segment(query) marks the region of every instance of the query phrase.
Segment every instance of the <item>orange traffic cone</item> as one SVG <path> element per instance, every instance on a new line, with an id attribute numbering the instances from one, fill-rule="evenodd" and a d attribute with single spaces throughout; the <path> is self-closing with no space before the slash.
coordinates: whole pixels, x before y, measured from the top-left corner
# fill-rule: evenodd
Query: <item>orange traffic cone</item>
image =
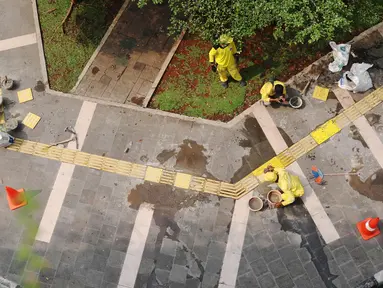
<path id="1" fill-rule="evenodd" d="M 21 189 L 17 190 L 7 186 L 5 188 L 7 194 L 7 198 L 10 209 L 13 210 L 26 205 L 27 203 L 27 201 L 24 192 L 25 192 L 24 189 Z"/>
<path id="2" fill-rule="evenodd" d="M 378 226 L 379 220 L 378 216 L 377 218 L 368 218 L 364 220 L 357 223 L 357 227 L 361 235 L 364 240 L 368 240 L 380 234 L 380 231 Z"/>

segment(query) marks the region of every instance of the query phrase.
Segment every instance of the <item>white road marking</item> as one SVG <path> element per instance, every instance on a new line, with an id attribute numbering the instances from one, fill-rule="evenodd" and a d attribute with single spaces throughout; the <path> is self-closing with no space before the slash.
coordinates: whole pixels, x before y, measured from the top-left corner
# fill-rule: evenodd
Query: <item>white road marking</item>
<path id="1" fill-rule="evenodd" d="M 119 280 L 118 287 L 134 288 L 135 283 L 139 269 L 148 234 L 153 216 L 153 209 L 152 205 L 143 202 L 140 206 L 135 222 L 129 244 L 124 262 Z"/>
<path id="2" fill-rule="evenodd" d="M 296 175 L 300 177 L 305 190 L 305 193 L 302 199 L 307 209 L 316 225 L 324 240 L 328 244 L 340 238 L 340 237 L 334 226 L 325 211 L 320 201 L 312 188 L 298 163 L 295 162 L 286 168 L 291 171 Z M 259 104 L 254 106 L 254 115 L 274 150 L 277 154 L 288 148 L 288 147 L 267 110 L 263 105 Z"/>
<path id="3" fill-rule="evenodd" d="M 63 203 L 74 171 L 75 165 L 66 163 L 61 163 L 57 176 L 44 211 L 36 237 L 36 240 L 48 243 L 50 242 Z M 94 114 L 97 104 L 95 103 L 85 101 L 83 103 L 76 122 L 75 129 L 78 135 L 79 146 L 79 150 L 81 150 L 84 143 L 84 140 Z M 76 145 L 75 142 L 70 142 L 67 147 L 71 149 L 76 149 Z"/>
<path id="4" fill-rule="evenodd" d="M 381 167 L 383 168 L 383 144 L 374 130 L 368 122 L 365 116 L 362 116 L 357 119 L 353 121 L 359 132 L 370 149 L 371 152 Z M 342 89 L 338 88 L 333 91 L 341 105 L 345 108 L 352 106 L 355 102 L 352 97 L 349 91 Z"/>
<path id="5" fill-rule="evenodd" d="M 25 35 L 7 39 L 1 40 L 0 41 L 0 51 L 4 51 L 16 48 L 34 44 L 37 43 L 36 34 L 37 33 L 30 33 L 32 34 L 27 34 Z"/>
<path id="6" fill-rule="evenodd" d="M 223 260 L 223 264 L 220 276 L 219 284 L 218 288 L 235 288 L 236 282 L 241 256 L 247 225 L 249 213 L 248 203 L 250 198 L 252 197 L 252 193 L 249 193 L 240 199 L 236 201 L 229 233 L 228 241 L 226 246 L 225 255 Z"/>

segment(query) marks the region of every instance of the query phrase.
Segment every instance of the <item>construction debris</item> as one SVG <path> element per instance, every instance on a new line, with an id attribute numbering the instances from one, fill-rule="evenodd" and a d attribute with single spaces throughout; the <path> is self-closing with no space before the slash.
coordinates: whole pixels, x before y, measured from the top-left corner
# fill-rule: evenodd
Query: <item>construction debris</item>
<path id="1" fill-rule="evenodd" d="M 132 146 L 133 142 L 131 140 L 127 145 L 124 151 L 124 153 L 128 153 Z"/>
<path id="2" fill-rule="evenodd" d="M 41 117 L 37 115 L 30 112 L 29 112 L 22 122 L 25 126 L 31 129 L 34 129 L 38 123 L 41 119 Z"/>
<path id="3" fill-rule="evenodd" d="M 33 100 L 33 98 L 32 89 L 30 88 L 23 90 L 17 92 L 18 97 L 19 101 L 19 103 L 25 103 L 25 102 Z"/>
<path id="4" fill-rule="evenodd" d="M 71 133 L 71 137 L 65 140 L 50 144 L 48 147 L 49 148 L 53 146 L 58 146 L 56 145 L 65 144 L 74 141 L 76 142 L 76 149 L 78 149 L 78 139 L 77 134 L 75 130 L 72 126 L 67 126 L 64 131 L 66 132 L 70 132 Z"/>

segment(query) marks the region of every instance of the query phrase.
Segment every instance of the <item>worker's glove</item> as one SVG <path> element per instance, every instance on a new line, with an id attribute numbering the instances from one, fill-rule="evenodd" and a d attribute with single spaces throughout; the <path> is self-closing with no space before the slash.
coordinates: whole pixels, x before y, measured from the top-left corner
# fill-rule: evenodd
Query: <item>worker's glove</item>
<path id="1" fill-rule="evenodd" d="M 215 64 L 211 64 L 211 69 L 213 72 L 217 72 L 217 66 Z"/>
<path id="2" fill-rule="evenodd" d="M 236 64 L 240 63 L 239 62 L 239 54 L 237 53 L 235 54 L 234 55 L 234 56 Z"/>

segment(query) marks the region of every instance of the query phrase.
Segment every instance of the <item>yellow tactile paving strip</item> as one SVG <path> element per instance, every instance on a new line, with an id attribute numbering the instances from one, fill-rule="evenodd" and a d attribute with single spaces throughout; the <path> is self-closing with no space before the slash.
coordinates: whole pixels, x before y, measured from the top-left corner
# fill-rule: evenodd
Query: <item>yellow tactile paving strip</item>
<path id="1" fill-rule="evenodd" d="M 376 90 L 335 117 L 322 124 L 308 135 L 290 147 L 259 167 L 235 184 L 209 179 L 188 174 L 129 162 L 64 148 L 55 147 L 50 147 L 46 144 L 20 139 L 15 139 L 15 143 L 11 146 L 7 148 L 9 150 L 37 156 L 72 164 L 91 168 L 145 180 L 146 181 L 165 184 L 184 189 L 188 189 L 200 192 L 208 193 L 230 198 L 237 199 L 248 193 L 257 187 L 261 181 L 260 177 L 263 173 L 264 168 L 270 165 L 277 167 L 287 167 L 298 159 L 330 138 L 359 117 L 368 112 L 383 101 L 383 87 Z"/>

